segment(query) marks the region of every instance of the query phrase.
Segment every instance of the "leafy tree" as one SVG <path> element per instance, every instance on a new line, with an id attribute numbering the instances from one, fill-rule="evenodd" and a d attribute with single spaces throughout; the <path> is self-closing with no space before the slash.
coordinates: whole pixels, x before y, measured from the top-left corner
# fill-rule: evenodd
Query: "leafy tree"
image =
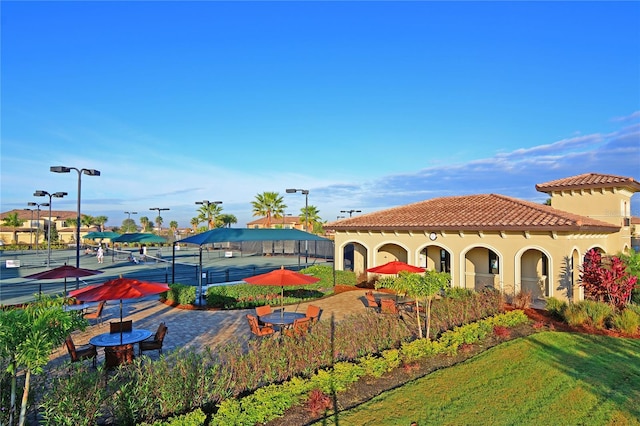
<path id="1" fill-rule="evenodd" d="M 128 218 L 123 220 L 121 228 L 120 227 L 121 232 L 125 233 L 129 232 L 134 233 L 138 230 L 138 228 L 134 220 L 132 219 Z"/>
<path id="2" fill-rule="evenodd" d="M 18 240 L 17 236 L 18 232 L 16 228 L 21 227 L 26 220 L 19 219 L 17 211 L 13 213 L 9 213 L 3 220 L 3 226 L 14 227 L 13 234 L 13 240 L 17 245 Z"/>
<path id="3" fill-rule="evenodd" d="M 582 268 L 582 272 L 580 276 L 581 283 L 585 292 L 585 297 L 589 299 L 608 303 L 619 309 L 623 308 L 630 302 L 632 292 L 639 277 L 630 275 L 626 266 L 619 257 L 615 256 L 607 257 L 603 258 L 601 254 L 596 249 L 591 249 L 586 253 Z"/>
<path id="4" fill-rule="evenodd" d="M 98 216 L 94 218 L 93 223 L 94 224 L 98 226 L 100 232 L 104 231 L 104 226 L 108 220 L 108 217 L 104 216 Z"/>
<path id="5" fill-rule="evenodd" d="M 86 327 L 86 321 L 75 312 L 65 312 L 62 308 L 63 298 L 52 299 L 47 296 L 39 296 L 36 301 L 21 309 L 9 309 L 0 311 L 0 357 L 9 361 L 7 370 L 12 376 L 10 418 L 9 424 L 13 424 L 17 389 L 16 380 L 19 370 L 23 370 L 25 383 L 23 391 L 19 421 L 19 425 L 24 425 L 26 420 L 26 409 L 28 404 L 31 376 L 35 374 L 41 374 L 53 350 L 60 346 L 72 330 Z"/>
<path id="6" fill-rule="evenodd" d="M 397 278 L 391 277 L 384 277 L 376 283 L 376 288 L 385 287 L 406 295 L 415 299 L 416 315 L 420 339 L 423 337 L 422 326 L 420 320 L 420 313 L 419 306 L 421 298 L 425 302 L 426 308 L 426 338 L 429 339 L 430 332 L 431 312 L 431 307 L 433 299 L 438 293 L 442 289 L 450 284 L 450 275 L 447 273 L 428 270 L 424 274 L 412 273 L 402 271 Z"/>
<path id="7" fill-rule="evenodd" d="M 216 225 L 216 221 L 218 216 L 220 215 L 223 208 L 220 204 L 214 203 L 210 203 L 208 204 L 202 204 L 198 211 L 198 219 L 202 222 L 207 222 L 209 230 L 213 229 Z"/>
<path id="8" fill-rule="evenodd" d="M 307 231 L 310 229 L 315 230 L 317 224 L 322 222 L 322 221 L 319 215 L 319 211 L 316 206 L 310 205 L 306 207 L 301 208 L 301 217 L 304 221 L 306 217 L 305 230 Z"/>
<path id="9" fill-rule="evenodd" d="M 221 214 L 218 218 L 220 225 L 219 227 L 226 227 L 230 228 L 231 224 L 235 224 L 237 223 L 237 219 L 235 215 L 231 214 Z"/>
<path id="10" fill-rule="evenodd" d="M 191 225 L 194 233 L 198 232 L 197 231 L 197 228 L 200 222 L 200 221 L 197 217 L 193 217 L 190 222 Z"/>
<path id="11" fill-rule="evenodd" d="M 283 203 L 283 197 L 277 192 L 264 192 L 261 194 L 257 194 L 254 201 L 252 201 L 253 210 L 252 211 L 254 216 L 266 217 L 265 228 L 271 228 L 271 219 L 273 218 L 277 219 L 282 217 L 287 206 Z"/>

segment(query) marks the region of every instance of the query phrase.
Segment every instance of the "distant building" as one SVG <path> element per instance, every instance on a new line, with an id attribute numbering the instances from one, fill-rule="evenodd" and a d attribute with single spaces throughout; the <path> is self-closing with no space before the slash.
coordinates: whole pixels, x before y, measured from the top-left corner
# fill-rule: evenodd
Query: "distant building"
<path id="1" fill-rule="evenodd" d="M 50 224 L 49 219 L 49 209 L 41 209 L 38 215 L 38 210 L 15 209 L 7 212 L 0 213 L 0 239 L 5 245 L 10 244 L 15 244 L 26 245 L 35 244 L 38 240 L 41 244 L 47 242 L 47 231 Z M 76 219 L 78 213 L 74 211 L 69 211 L 51 210 L 51 222 L 57 231 L 58 235 L 58 241 L 62 243 L 75 243 L 76 227 L 74 223 L 71 227 L 67 221 L 70 219 Z M 16 227 L 7 226 L 3 225 L 5 219 L 9 214 L 17 213 L 19 219 L 24 221 L 22 226 Z M 87 227 L 81 226 L 81 236 L 99 229 L 95 226 Z"/>
<path id="2" fill-rule="evenodd" d="M 629 177 L 590 173 L 535 185 L 536 189 L 551 196 L 551 207 L 497 194 L 442 197 L 340 220 L 325 225 L 325 229 L 335 231 L 335 255 L 336 269 L 352 269 L 358 275 L 366 274 L 366 269 L 394 260 L 398 260 L 430 269 L 451 273 L 452 286 L 478 290 L 488 287 L 496 288 L 509 297 L 524 291 L 530 291 L 535 299 L 554 297 L 565 300 L 583 300 L 583 294 L 579 281 L 580 267 L 587 251 L 593 248 L 608 254 L 627 252 L 632 246 L 632 231 L 638 233 L 638 224 L 633 226 L 630 212 L 631 196 L 640 190 L 640 183 Z"/>
<path id="3" fill-rule="evenodd" d="M 296 229 L 303 230 L 304 226 L 303 224 L 304 218 L 301 219 L 299 216 L 287 216 L 289 215 L 278 218 L 271 218 L 271 223 L 268 228 L 273 229 Z M 247 228 L 259 229 L 262 228 L 267 228 L 267 221 L 265 216 L 263 217 L 247 223 Z"/>

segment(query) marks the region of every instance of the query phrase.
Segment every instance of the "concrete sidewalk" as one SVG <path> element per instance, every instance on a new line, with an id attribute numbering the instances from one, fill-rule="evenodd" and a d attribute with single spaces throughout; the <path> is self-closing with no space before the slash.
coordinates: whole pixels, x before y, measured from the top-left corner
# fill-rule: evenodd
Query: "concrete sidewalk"
<path id="1" fill-rule="evenodd" d="M 254 313 L 254 309 L 236 310 L 190 310 L 171 307 L 160 302 L 155 298 L 148 298 L 143 300 L 127 301 L 123 304 L 123 319 L 133 320 L 134 328 L 148 329 L 155 332 L 160 322 L 165 322 L 169 329 L 162 348 L 166 353 L 177 348 L 193 349 L 199 352 L 207 348 L 213 349 L 233 339 L 245 344 L 252 336 L 245 315 L 249 313 Z M 285 310 L 295 312 L 305 312 L 309 303 L 318 306 L 322 309 L 321 321 L 330 321 L 333 316 L 337 322 L 349 315 L 365 312 L 364 294 L 366 290 L 358 289 L 337 294 L 315 301 L 285 306 Z M 105 305 L 102 324 L 90 326 L 83 332 L 78 332 L 71 334 L 76 345 L 87 344 L 92 336 L 109 331 L 109 321 L 120 321 L 119 303 L 115 301 Z M 62 347 L 51 356 L 50 367 L 70 360 L 66 348 Z M 98 347 L 98 363 L 103 362 L 104 358 L 103 349 Z M 152 358 L 158 358 L 158 351 L 144 352 Z"/>

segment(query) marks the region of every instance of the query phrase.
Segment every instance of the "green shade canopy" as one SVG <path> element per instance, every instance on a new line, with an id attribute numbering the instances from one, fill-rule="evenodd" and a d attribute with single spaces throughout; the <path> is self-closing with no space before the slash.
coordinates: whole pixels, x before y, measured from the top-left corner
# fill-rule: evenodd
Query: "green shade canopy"
<path id="1" fill-rule="evenodd" d="M 134 242 L 143 243 L 166 243 L 167 240 L 163 237 L 154 234 L 148 233 L 128 233 L 112 239 L 112 242 L 127 243 L 136 243 Z"/>
<path id="2" fill-rule="evenodd" d="M 331 240 L 313 234 L 295 229 L 270 229 L 230 228 L 217 228 L 189 237 L 182 239 L 176 242 L 200 245 L 213 243 L 226 242 L 259 241 L 329 241 Z"/>
<path id="3" fill-rule="evenodd" d="M 81 237 L 84 239 L 113 239 L 120 236 L 121 234 L 114 232 L 107 231 L 103 232 L 91 232 Z"/>

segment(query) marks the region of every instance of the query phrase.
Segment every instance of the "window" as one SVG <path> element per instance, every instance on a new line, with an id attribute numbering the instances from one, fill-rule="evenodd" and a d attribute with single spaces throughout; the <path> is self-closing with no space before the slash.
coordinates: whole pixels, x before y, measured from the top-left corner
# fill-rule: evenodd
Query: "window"
<path id="1" fill-rule="evenodd" d="M 499 272 L 499 262 L 498 257 L 496 253 L 490 250 L 488 250 L 489 254 L 489 272 L 493 274 L 498 274 Z"/>
<path id="2" fill-rule="evenodd" d="M 450 273 L 450 255 L 446 250 L 442 249 L 440 251 L 440 271 L 438 272 L 443 272 Z"/>

